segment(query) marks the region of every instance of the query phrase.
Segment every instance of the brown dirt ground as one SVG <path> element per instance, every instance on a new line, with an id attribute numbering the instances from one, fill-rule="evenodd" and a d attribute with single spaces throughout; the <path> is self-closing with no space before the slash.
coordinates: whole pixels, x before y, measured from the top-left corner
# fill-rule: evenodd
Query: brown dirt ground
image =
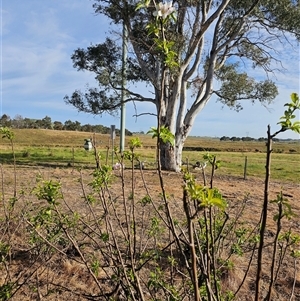
<path id="1" fill-rule="evenodd" d="M 220 190 L 224 197 L 233 207 L 247 196 L 247 209 L 244 214 L 244 220 L 254 225 L 258 222 L 260 216 L 260 210 L 263 202 L 264 188 L 264 183 L 263 179 L 253 178 L 243 179 L 238 177 L 220 176 L 217 173 L 214 180 L 214 186 Z M 79 170 L 71 168 L 17 167 L 17 190 L 22 189 L 29 192 L 36 183 L 36 176 L 41 174 L 44 179 L 55 179 L 61 181 L 63 194 L 65 199 L 70 201 L 78 210 L 82 196 L 82 191 L 78 183 L 80 176 Z M 288 221 L 286 227 L 291 227 L 293 231 L 300 235 L 300 186 L 296 184 L 276 182 L 271 180 L 269 196 L 270 200 L 275 199 L 277 194 L 283 191 L 285 197 L 289 199 L 296 217 L 294 217 L 292 221 Z M 169 172 L 163 172 L 164 176 L 165 186 L 167 193 L 171 195 L 175 214 L 183 214 L 181 201 L 182 193 L 182 175 L 177 173 Z M 157 171 L 153 170 L 145 170 L 143 173 L 151 196 L 155 199 L 161 191 Z M 10 166 L 2 166 L 2 187 L 6 199 L 12 194 L 12 190 L 14 179 L 13 168 Z M 55 299 L 47 299 L 46 297 L 38 299 L 36 292 L 22 297 L 22 300 L 75 300 L 71 295 L 60 296 Z M 137 196 L 144 186 L 140 172 L 136 169 L 134 177 L 135 178 L 134 185 Z M 272 218 L 275 208 L 272 204 L 269 214 L 268 231 L 271 238 L 274 234 L 274 224 Z M 286 283 L 281 283 L 279 289 L 283 290 L 287 282 L 289 287 L 294 279 L 289 271 L 290 267 L 286 265 L 283 272 L 286 273 Z M 299 267 L 296 275 L 295 300 L 300 300 L 300 278 Z M 119 171 L 115 171 L 116 177 L 112 188 L 116 190 L 116 195 L 118 194 L 121 180 Z M 125 170 L 125 187 L 129 190 L 131 186 L 130 175 L 131 177 L 131 170 Z M 64 269 L 70 270 L 75 269 L 69 273 L 74 275 L 78 272 L 75 267 L 68 261 L 63 262 Z M 92 170 L 82 170 L 83 180 L 86 184 L 90 181 Z M 199 183 L 204 183 L 200 170 L 194 173 Z M 239 300 L 253 300 L 251 294 L 247 296 L 247 290 L 244 296 Z M 4 283 L 4 278 L 0 276 L 0 285 Z M 75 281 L 73 278 L 68 281 L 72 285 Z M 283 301 L 285 297 L 276 297 Z M 20 297 L 11 300 L 21 300 Z M 85 300 L 78 297 L 76 300 Z M 77 285 L 86 285 L 80 284 L 77 281 Z M 146 194 L 142 191 L 141 195 Z"/>

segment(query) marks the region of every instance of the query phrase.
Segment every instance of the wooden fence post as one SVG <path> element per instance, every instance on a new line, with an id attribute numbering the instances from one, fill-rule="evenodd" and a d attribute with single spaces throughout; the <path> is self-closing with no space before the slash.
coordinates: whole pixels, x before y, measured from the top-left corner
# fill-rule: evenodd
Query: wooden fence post
<path id="1" fill-rule="evenodd" d="M 247 156 L 245 156 L 244 171 L 244 180 L 248 179 L 247 178 Z"/>

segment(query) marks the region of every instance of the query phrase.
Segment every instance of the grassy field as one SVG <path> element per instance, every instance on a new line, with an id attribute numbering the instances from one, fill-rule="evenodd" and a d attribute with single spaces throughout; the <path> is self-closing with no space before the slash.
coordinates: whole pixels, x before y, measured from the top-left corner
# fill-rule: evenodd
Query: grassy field
<path id="1" fill-rule="evenodd" d="M 51 147 L 55 146 L 74 147 L 83 147 L 84 139 L 91 138 L 94 134 L 85 132 L 67 131 L 59 131 L 39 129 L 14 129 L 15 137 L 15 143 L 17 147 L 32 146 L 47 146 Z M 265 152 L 265 142 L 253 141 L 248 142 L 238 141 L 234 142 L 230 141 L 221 141 L 217 138 L 188 137 L 188 138 L 185 144 L 185 149 L 197 150 L 230 151 L 234 151 L 247 152 L 251 151 L 256 152 Z M 273 148 L 275 153 L 300 153 L 300 144 L 296 142 L 275 142 Z M 95 134 L 96 141 L 100 148 L 105 148 L 109 145 L 111 145 L 110 135 Z M 143 143 L 144 148 L 155 148 L 156 141 L 152 139 L 150 135 L 138 135 Z M 4 146 L 9 144 L 8 140 L 2 138 L 1 145 L 2 150 Z M 125 140 L 125 146 L 132 137 L 126 135 Z M 117 147 L 119 144 L 119 137 L 116 137 L 114 143 Z"/>
<path id="2" fill-rule="evenodd" d="M 19 130 L 14 130 L 15 136 L 14 143 L 17 165 L 68 166 L 94 166 L 94 156 L 92 151 L 85 151 L 83 147 L 84 139 L 91 138 L 93 134 L 81 132 L 45 130 L 25 129 Z M 265 143 L 256 141 L 247 142 L 239 141 L 235 142 L 227 141 L 219 141 L 219 139 L 190 137 L 186 141 L 182 159 L 193 164 L 197 161 L 201 161 L 205 153 L 209 152 L 217 155 L 217 159 L 221 161 L 221 168 L 217 171 L 221 175 L 231 175 L 244 177 L 245 160 L 247 157 L 247 176 L 263 177 L 265 165 Z M 272 178 L 278 180 L 289 181 L 296 183 L 300 183 L 300 147 L 299 143 L 293 142 L 278 142 L 273 144 L 272 169 Z M 150 135 L 140 135 L 143 146 L 138 152 L 142 160 L 147 162 L 146 167 L 150 169 L 155 167 L 155 147 L 156 141 L 152 139 Z M 95 134 L 96 143 L 102 159 L 106 160 L 110 163 L 114 162 L 118 159 L 112 156 L 112 142 L 109 135 L 105 135 Z M 6 139 L 1 139 L 0 156 L 0 163 L 11 164 L 13 161 L 10 142 Z M 119 146 L 119 136 L 114 141 L 114 146 Z M 129 140 L 133 137 L 126 137 L 125 145 L 127 145 Z"/>

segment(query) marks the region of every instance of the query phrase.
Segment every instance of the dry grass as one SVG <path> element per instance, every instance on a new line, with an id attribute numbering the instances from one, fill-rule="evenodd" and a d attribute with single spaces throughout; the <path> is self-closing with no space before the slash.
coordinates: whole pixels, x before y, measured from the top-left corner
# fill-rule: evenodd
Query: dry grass
<path id="1" fill-rule="evenodd" d="M 21 220 L 16 219 L 10 226 L 12 230 L 10 239 L 12 246 L 9 273 L 13 279 L 19 278 L 19 284 L 26 279 L 32 271 L 31 276 L 11 300 L 58 300 L 62 301 L 71 300 L 87 300 L 86 295 L 97 295 L 99 289 L 83 263 L 76 255 L 63 256 L 58 253 L 52 253 L 49 248 L 47 255 L 41 258 L 37 258 L 31 254 L 27 241 L 28 237 L 26 230 L 27 225 Z M 62 183 L 62 191 L 67 205 L 84 216 L 88 214 L 83 207 L 83 194 L 78 181 L 81 175 L 76 169 L 68 168 L 47 168 L 17 167 L 18 191 L 25 190 L 25 197 L 19 194 L 20 198 L 15 209 L 15 214 L 25 208 L 31 212 L 38 209 L 43 205 L 42 201 L 38 201 L 31 193 L 32 188 L 36 185 L 36 174 L 42 175 L 43 179 L 56 179 Z M 249 225 L 254 225 L 258 222 L 263 199 L 263 191 L 264 185 L 263 180 L 252 177 L 245 181 L 239 177 L 217 175 L 215 179 L 215 186 L 219 188 L 225 198 L 229 202 L 234 214 L 234 208 L 237 208 L 247 194 L 247 205 L 241 221 Z M 299 235 L 300 224 L 299 220 L 300 212 L 300 194 L 299 185 L 291 183 L 282 183 L 272 181 L 270 187 L 270 199 L 274 198 L 282 190 L 286 193 L 298 217 L 287 223 L 285 229 L 290 228 Z M 183 216 L 182 201 L 182 175 L 171 172 L 164 172 L 165 189 L 170 197 L 170 206 L 175 217 L 180 220 Z M 224 289 L 236 289 L 242 279 L 247 263 L 247 253 L 245 258 L 234 256 L 234 268 L 224 273 Z M 294 280 L 292 262 L 284 262 L 282 273 L 276 289 L 274 300 L 286 301 Z M 160 202 L 160 187 L 157 172 L 153 170 L 144 171 L 145 181 L 151 195 L 158 206 Z M 5 203 L 12 196 L 13 170 L 10 166 L 3 166 L 3 176 Z M 242 301 L 253 300 L 252 294 L 254 283 L 255 265 L 237 299 Z M 121 204 L 118 204 L 121 200 L 121 179 L 117 170 L 111 187 L 112 197 L 116 199 L 116 204 L 120 217 L 123 213 Z M 98 270 L 97 278 L 104 290 L 109 290 L 111 271 L 108 267 Z M 138 170 L 134 176 L 134 184 L 136 201 L 140 200 L 145 194 L 144 184 Z M 270 250 L 265 249 L 263 287 L 266 288 L 268 281 L 268 270 L 270 266 Z M 271 206 L 269 214 L 270 218 L 268 225 L 268 238 L 269 242 L 274 236 L 275 224 L 271 217 L 275 212 L 275 206 Z M 131 180 L 131 170 L 125 170 L 125 194 L 130 196 Z M 143 212 L 141 207 L 136 203 L 139 213 L 137 223 L 143 223 L 143 219 L 150 220 L 152 212 Z M 82 170 L 85 188 L 89 190 L 87 183 L 91 181 L 91 170 Z M 296 278 L 295 297 L 294 301 L 300 299 L 300 277 L 298 272 Z M 0 279 L 0 285 L 4 284 L 6 273 L 4 269 Z M 195 171 L 195 175 L 201 183 L 202 181 L 201 171 Z M 101 258 L 94 248 L 94 256 Z M 87 255 L 89 250 L 92 246 L 87 245 L 86 250 Z M 101 212 L 101 208 L 96 207 L 95 211 Z M 3 217 L 3 208 L 1 208 L 1 217 Z M 156 237 L 159 241 L 163 237 Z M 2 219 L 2 227 L 5 221 Z M 140 215 L 144 213 L 144 218 Z M 161 264 L 165 264 L 162 259 Z M 116 236 L 120 235 L 117 231 Z"/>

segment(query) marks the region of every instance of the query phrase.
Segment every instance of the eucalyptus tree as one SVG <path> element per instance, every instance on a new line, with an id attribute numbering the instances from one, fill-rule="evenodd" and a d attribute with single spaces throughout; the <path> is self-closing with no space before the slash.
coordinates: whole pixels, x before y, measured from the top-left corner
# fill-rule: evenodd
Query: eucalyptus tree
<path id="1" fill-rule="evenodd" d="M 168 128 L 175 136 L 175 144 L 160 143 L 162 169 L 179 171 L 181 163 L 183 145 L 191 130 L 196 117 L 214 95 L 223 104 L 238 110 L 242 109 L 242 100 L 257 101 L 267 106 L 278 94 L 277 87 L 268 75 L 274 71 L 272 62 L 279 62 L 280 52 L 277 47 L 299 40 L 300 19 L 299 0 L 182 0 L 166 4 L 171 8 L 172 18 L 167 19 L 165 15 L 159 14 L 160 5 L 151 5 L 149 1 L 95 0 L 93 7 L 97 14 L 104 15 L 120 30 L 124 24 L 128 30 L 129 50 L 126 78 L 128 84 L 125 102 L 149 102 L 154 105 L 157 116 L 158 125 Z M 112 36 L 106 38 L 105 42 L 89 46 L 85 49 L 76 49 L 71 57 L 75 68 L 95 73 L 99 87 L 88 88 L 84 92 L 77 90 L 64 98 L 67 103 L 73 105 L 80 111 L 96 114 L 108 113 L 117 114 L 121 105 L 122 57 L 121 41 L 116 42 Z M 247 73 L 252 67 L 260 71 L 260 80 L 253 78 Z M 147 94 L 142 94 L 137 86 L 146 86 Z M 153 27 L 158 21 L 161 26 L 161 31 L 157 32 L 157 27 Z M 136 116 L 144 115 L 148 112 L 136 112 Z M 285 51 L 285 47 L 279 47 Z"/>

